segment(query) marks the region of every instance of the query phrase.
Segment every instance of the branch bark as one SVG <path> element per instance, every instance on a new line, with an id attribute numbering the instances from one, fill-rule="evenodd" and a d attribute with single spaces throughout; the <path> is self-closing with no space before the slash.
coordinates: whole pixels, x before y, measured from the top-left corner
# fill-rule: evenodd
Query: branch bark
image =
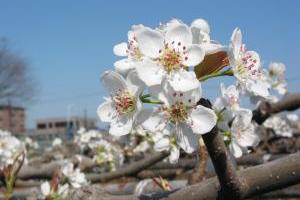
<path id="1" fill-rule="evenodd" d="M 125 176 L 131 176 L 136 174 L 145 169 L 162 160 L 169 155 L 169 152 L 160 152 L 155 154 L 150 157 L 146 158 L 130 164 L 129 165 L 119 169 L 117 171 L 113 172 L 98 174 L 93 174 L 87 175 L 87 179 L 91 181 L 92 182 L 105 182 L 114 179 L 119 178 Z"/>
<path id="2" fill-rule="evenodd" d="M 286 95 L 283 99 L 275 103 L 270 103 L 265 101 L 261 103 L 257 109 L 253 111 L 253 118 L 251 118 L 259 124 L 262 124 L 270 115 L 278 113 L 284 111 L 292 111 L 298 109 L 300 106 L 300 93 L 293 93 L 295 94 L 290 94 Z"/>

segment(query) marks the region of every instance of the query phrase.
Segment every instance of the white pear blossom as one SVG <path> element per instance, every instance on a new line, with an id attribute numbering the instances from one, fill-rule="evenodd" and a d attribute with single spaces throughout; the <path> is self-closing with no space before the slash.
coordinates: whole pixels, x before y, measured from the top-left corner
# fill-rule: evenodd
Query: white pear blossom
<path id="1" fill-rule="evenodd" d="M 84 174 L 80 172 L 80 169 L 78 168 L 74 169 L 74 167 L 73 163 L 69 162 L 68 162 L 66 163 L 65 163 L 61 171 L 65 178 L 67 178 L 67 183 L 68 183 L 74 188 L 79 188 L 87 184 L 87 181 Z"/>
<path id="2" fill-rule="evenodd" d="M 292 137 L 293 135 L 293 131 L 292 129 L 286 120 L 282 119 L 279 115 L 275 115 L 273 116 L 268 118 L 263 124 L 264 127 L 272 129 L 275 133 L 277 135 L 283 137 Z"/>
<path id="3" fill-rule="evenodd" d="M 96 162 L 98 166 L 108 169 L 110 170 L 108 171 L 114 171 L 123 164 L 124 160 L 124 156 L 122 151 L 118 146 L 111 143 L 103 139 L 96 141 L 94 141 L 88 145 L 93 150 L 94 154 L 93 158 L 94 162 Z"/>
<path id="4" fill-rule="evenodd" d="M 14 160 L 23 152 L 25 152 L 25 147 L 24 143 L 20 141 L 20 140 L 13 136 L 8 132 L 4 131 L 0 131 L 0 170 L 4 168 L 4 167 L 8 165 L 13 164 Z"/>
<path id="5" fill-rule="evenodd" d="M 47 197 L 51 197 L 51 199 L 59 199 L 64 200 L 62 199 L 67 199 L 69 190 L 69 185 L 67 184 L 63 184 L 65 185 L 58 184 L 58 186 L 57 191 L 54 191 L 54 190 L 51 186 L 49 182 L 43 182 L 41 185 L 41 191 L 43 199 L 46 199 Z"/>
<path id="6" fill-rule="evenodd" d="M 61 138 L 55 138 L 52 143 L 53 148 L 54 147 L 63 145 L 61 144 L 63 143 Z"/>
<path id="7" fill-rule="evenodd" d="M 117 72 L 125 76 L 127 75 L 129 71 L 135 68 L 135 62 L 141 60 L 142 54 L 139 48 L 139 45 L 136 38 L 137 33 L 145 26 L 142 25 L 134 25 L 130 31 L 128 33 L 128 41 L 127 43 L 125 42 L 115 45 L 113 49 L 115 55 L 119 56 L 128 57 L 123 59 L 122 59 L 114 63 L 115 69 Z"/>
<path id="8" fill-rule="evenodd" d="M 255 125 L 251 122 L 252 118 L 252 111 L 247 109 L 240 109 L 237 113 L 232 123 L 230 136 L 231 141 L 229 145 L 229 148 L 235 157 L 239 157 L 242 156 L 243 152 L 247 152 L 247 147 L 250 147 L 255 146 L 259 143 L 260 139 L 260 138 L 255 132 Z"/>
<path id="9" fill-rule="evenodd" d="M 170 133 L 168 129 L 163 130 L 163 136 L 155 142 L 154 149 L 154 150 L 159 151 L 170 151 L 169 159 L 168 159 L 170 163 L 177 163 L 180 156 L 180 148 L 177 144 L 176 140 L 176 136 L 174 134 Z M 186 152 L 189 153 L 191 152 Z"/>
<path id="10" fill-rule="evenodd" d="M 152 87 L 150 86 L 160 85 L 164 79 L 168 80 L 175 91 L 187 91 L 199 87 L 199 83 L 194 72 L 185 70 L 189 67 L 199 64 L 203 59 L 205 54 L 204 50 L 199 46 L 201 45 L 192 44 L 192 33 L 190 27 L 182 23 L 177 23 L 172 23 L 172 25 L 167 27 L 167 29 L 165 33 L 145 27 L 138 31 L 136 38 L 139 45 L 139 48 L 143 55 L 142 61 L 137 63 L 136 68 L 139 78 L 144 81 L 147 86 Z"/>
<path id="11" fill-rule="evenodd" d="M 201 105 L 197 105 L 197 102 L 200 100 L 201 94 L 200 90 L 198 89 L 183 93 L 184 92 L 176 92 L 166 83 L 163 91 L 158 97 L 164 104 L 160 108 L 154 109 L 145 109 L 141 115 L 140 120 L 143 120 L 142 126 L 152 132 L 161 131 L 166 129 L 170 132 L 175 134 L 177 143 L 182 149 L 188 153 L 191 153 L 197 148 L 199 135 L 207 133 L 216 125 L 217 118 L 213 110 L 207 108 Z"/>
<path id="12" fill-rule="evenodd" d="M 212 54 L 221 51 L 225 51 L 228 49 L 216 41 L 211 40 L 210 35 L 210 28 L 208 23 L 206 20 L 199 18 L 200 19 L 195 19 L 191 24 L 191 29 L 193 36 L 193 44 L 199 44 L 204 50 L 206 55 Z"/>
<path id="13" fill-rule="evenodd" d="M 252 95 L 261 97 L 265 98 L 269 98 L 269 91 L 270 85 L 267 81 L 267 78 L 261 68 L 261 64 L 259 54 L 254 51 L 248 51 L 242 43 L 242 34 L 240 29 L 236 28 L 233 32 L 231 39 L 230 47 L 229 52 L 229 60 L 235 77 L 237 78 L 238 82 L 242 89 L 248 92 Z"/>
<path id="14" fill-rule="evenodd" d="M 221 94 L 221 98 L 222 102 L 225 107 L 228 107 L 234 110 L 238 109 L 239 107 L 239 92 L 235 85 L 231 85 L 226 88 L 225 89 L 225 85 L 222 83 L 221 82 L 220 88 Z"/>
<path id="15" fill-rule="evenodd" d="M 111 71 L 107 71 L 101 78 L 101 80 L 104 85 L 110 92 L 110 97 L 105 99 L 107 100 L 99 106 L 97 111 L 98 115 L 103 122 L 110 122 L 110 127 L 109 134 L 116 136 L 120 136 L 128 134 L 132 129 L 135 123 L 135 120 L 142 107 L 142 104 L 139 98 L 142 92 L 142 86 L 135 72 L 131 71 L 128 75 L 126 81 L 122 76 L 115 72 Z"/>
<path id="16" fill-rule="evenodd" d="M 272 62 L 269 66 L 268 80 L 272 88 L 278 91 L 279 94 L 283 95 L 287 93 L 287 84 L 285 78 L 285 68 L 286 68 L 284 64 L 282 63 Z"/>

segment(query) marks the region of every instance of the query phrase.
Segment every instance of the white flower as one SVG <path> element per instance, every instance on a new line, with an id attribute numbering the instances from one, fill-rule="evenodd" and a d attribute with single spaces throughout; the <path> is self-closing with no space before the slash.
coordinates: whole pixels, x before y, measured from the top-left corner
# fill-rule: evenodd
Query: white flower
<path id="1" fill-rule="evenodd" d="M 299 120 L 299 118 L 297 114 L 295 114 L 291 113 L 293 114 L 288 114 L 286 115 L 287 119 L 291 122 L 298 122 Z"/>
<path id="2" fill-rule="evenodd" d="M 229 146 L 229 148 L 235 157 L 238 157 L 242 156 L 243 152 L 247 152 L 247 147 L 255 146 L 259 143 L 260 139 L 258 135 L 255 132 L 255 127 L 253 123 L 251 122 L 252 118 L 252 111 L 247 109 L 240 109 L 237 113 L 232 123 L 231 130 L 231 142 Z"/>
<path id="3" fill-rule="evenodd" d="M 79 188 L 84 185 L 87 184 L 87 180 L 85 179 L 85 175 L 79 171 L 81 170 L 79 169 L 74 169 L 74 167 L 73 163 L 68 162 L 63 166 L 62 171 L 63 175 L 68 179 L 68 183 L 74 188 Z"/>
<path id="4" fill-rule="evenodd" d="M 289 125 L 286 120 L 283 119 L 277 115 L 270 117 L 263 123 L 264 128 L 265 127 L 268 128 L 273 129 L 276 135 L 284 137 L 292 137 L 293 135 L 293 131 L 291 127 Z"/>
<path id="5" fill-rule="evenodd" d="M 51 190 L 51 186 L 50 186 L 49 182 L 45 182 L 41 184 L 41 191 L 44 197 L 48 197 L 46 196 L 50 195 Z"/>
<path id="6" fill-rule="evenodd" d="M 177 163 L 180 156 L 180 148 L 177 144 L 176 140 L 176 136 L 174 134 L 170 133 L 168 129 L 164 129 L 162 135 L 163 133 L 163 137 L 162 137 L 156 141 L 154 146 L 154 150 L 159 151 L 170 151 L 169 160 L 170 163 Z"/>
<path id="7" fill-rule="evenodd" d="M 287 93 L 287 84 L 285 78 L 285 65 L 282 63 L 274 63 L 276 62 L 272 63 L 269 66 L 268 80 L 272 88 L 278 91 L 279 94 L 283 95 Z"/>
<path id="8" fill-rule="evenodd" d="M 58 184 L 57 189 L 57 191 L 54 191 L 54 190 L 49 183 L 50 182 L 43 182 L 41 185 L 41 191 L 43 198 L 51 197 L 55 199 L 66 199 L 68 195 L 69 189 L 69 185 L 67 184 L 63 184 L 65 185 Z"/>
<path id="9" fill-rule="evenodd" d="M 190 29 L 187 25 L 180 23 L 173 23 L 172 26 L 169 26 L 165 34 L 160 31 L 151 29 L 147 27 L 142 28 L 137 34 L 136 36 L 139 48 L 143 55 L 142 61 L 137 63 L 136 68 L 139 78 L 144 81 L 147 86 L 161 85 L 163 79 L 167 79 L 176 91 L 188 91 L 200 87 L 194 72 L 187 72 L 186 67 L 194 66 L 198 64 L 203 60 L 205 52 L 200 46 L 192 43 L 192 33 Z"/>
<path id="10" fill-rule="evenodd" d="M 200 98 L 201 93 L 199 89 L 193 90 L 188 92 L 182 93 L 175 92 L 168 84 L 162 84 L 166 86 L 158 97 L 164 104 L 160 108 L 151 110 L 150 109 L 144 110 L 141 114 L 140 119 L 144 128 L 149 130 L 152 132 L 161 131 L 168 128 L 170 133 L 174 133 L 176 137 L 176 140 L 179 146 L 188 153 L 192 152 L 197 148 L 199 135 L 207 133 L 216 125 L 217 118 L 213 110 L 212 110 L 200 105 L 196 105 Z"/>
<path id="11" fill-rule="evenodd" d="M 8 132 L 6 132 L 0 131 L 1 135 L 0 136 L 0 170 L 4 167 L 13 163 L 16 158 L 21 154 L 19 153 L 25 152 L 25 145 L 20 140 L 13 136 Z"/>
<path id="12" fill-rule="evenodd" d="M 142 56 L 142 54 L 139 49 L 139 45 L 136 39 L 136 35 L 140 29 L 141 30 L 144 26 L 142 25 L 134 25 L 130 31 L 128 33 L 128 43 L 125 43 L 125 42 L 115 45 L 113 50 L 115 55 L 120 56 L 127 56 L 127 58 L 122 59 L 114 63 L 115 69 L 117 72 L 125 76 L 127 75 L 129 71 L 135 68 L 135 62 L 140 60 Z"/>
<path id="13" fill-rule="evenodd" d="M 62 145 L 62 140 L 59 138 L 55 138 L 52 143 L 52 145 L 53 147 Z"/>
<path id="14" fill-rule="evenodd" d="M 209 25 L 206 20 L 199 18 L 200 19 L 195 19 L 191 24 L 191 29 L 193 36 L 193 44 L 199 44 L 204 50 L 206 55 L 215 53 L 221 51 L 225 51 L 228 49 L 227 48 L 217 42 L 211 40 L 210 37 L 210 29 Z"/>
<path id="15" fill-rule="evenodd" d="M 264 73 L 261 69 L 260 56 L 254 51 L 248 51 L 242 43 L 242 34 L 240 29 L 236 28 L 233 32 L 231 39 L 230 47 L 229 52 L 229 60 L 235 77 L 237 78 L 238 82 L 243 89 L 249 92 L 251 95 L 258 96 L 265 98 L 269 98 L 269 90 L 270 86 Z"/>
<path id="16" fill-rule="evenodd" d="M 128 75 L 126 80 L 120 75 L 112 71 L 107 71 L 101 78 L 103 85 L 109 90 L 111 97 L 106 99 L 106 101 L 99 106 L 97 111 L 98 115 L 103 122 L 110 122 L 110 128 L 109 133 L 115 136 L 120 136 L 128 134 L 131 131 L 138 113 L 141 110 L 142 104 L 139 97 L 142 91 L 140 83 L 134 71 L 131 71 Z"/>
<path id="17" fill-rule="evenodd" d="M 220 86 L 221 95 L 221 99 L 224 106 L 227 107 L 227 106 L 233 109 L 238 109 L 239 107 L 239 92 L 235 85 L 230 85 L 229 87 L 225 88 L 224 84 L 222 82 Z"/>

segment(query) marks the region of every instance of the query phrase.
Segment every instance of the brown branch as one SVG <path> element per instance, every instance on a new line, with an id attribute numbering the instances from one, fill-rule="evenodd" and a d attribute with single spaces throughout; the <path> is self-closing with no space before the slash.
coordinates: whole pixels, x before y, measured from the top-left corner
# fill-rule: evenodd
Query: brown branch
<path id="1" fill-rule="evenodd" d="M 169 152 L 159 152 L 147 158 L 137 161 L 117 170 L 117 171 L 107 173 L 97 174 L 93 174 L 87 175 L 87 179 L 91 181 L 92 182 L 105 182 L 114 179 L 126 176 L 130 176 L 134 175 L 147 168 L 160 161 L 169 155 Z"/>
<path id="2" fill-rule="evenodd" d="M 300 183 L 300 153 L 296 153 L 285 157 L 265 164 L 252 167 L 246 169 L 238 172 L 239 177 L 244 180 L 244 184 L 248 187 L 243 187 L 241 191 L 241 198 L 246 198 L 283 188 L 299 183 Z M 211 178 L 198 184 L 187 187 L 177 191 L 169 195 L 168 199 L 174 200 L 185 199 L 189 195 L 189 200 L 193 200 L 216 199 L 219 191 L 220 190 L 220 186 L 216 178 Z"/>
<path id="3" fill-rule="evenodd" d="M 262 124 L 270 115 L 278 113 L 284 111 L 292 111 L 298 109 L 300 106 L 300 93 L 293 93 L 295 94 L 290 94 L 286 95 L 283 99 L 275 103 L 269 103 L 265 101 L 261 103 L 257 109 L 253 111 L 253 118 L 251 118 L 259 124 Z"/>
<path id="4" fill-rule="evenodd" d="M 209 133 L 202 135 L 202 137 L 213 164 L 216 173 L 221 186 L 221 190 L 219 192 L 218 199 L 239 199 L 241 195 L 241 191 L 245 186 L 243 182 L 239 178 L 236 173 L 236 166 L 234 160 L 228 151 L 225 145 L 223 138 L 218 133 L 218 129 L 216 125 Z M 207 107 L 211 108 L 211 103 L 207 100 L 202 98 L 198 103 Z"/>

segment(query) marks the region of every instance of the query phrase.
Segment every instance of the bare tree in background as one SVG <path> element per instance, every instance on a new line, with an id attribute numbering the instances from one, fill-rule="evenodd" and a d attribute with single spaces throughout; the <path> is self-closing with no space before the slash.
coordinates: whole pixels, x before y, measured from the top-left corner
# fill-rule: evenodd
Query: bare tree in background
<path id="1" fill-rule="evenodd" d="M 22 104 L 30 102 L 34 99 L 34 95 L 36 94 L 36 89 L 33 78 L 32 74 L 31 74 L 29 66 L 25 59 L 11 50 L 8 46 L 8 41 L 4 38 L 0 38 L 0 103 L 4 103 L 11 102 L 19 104 Z"/>

